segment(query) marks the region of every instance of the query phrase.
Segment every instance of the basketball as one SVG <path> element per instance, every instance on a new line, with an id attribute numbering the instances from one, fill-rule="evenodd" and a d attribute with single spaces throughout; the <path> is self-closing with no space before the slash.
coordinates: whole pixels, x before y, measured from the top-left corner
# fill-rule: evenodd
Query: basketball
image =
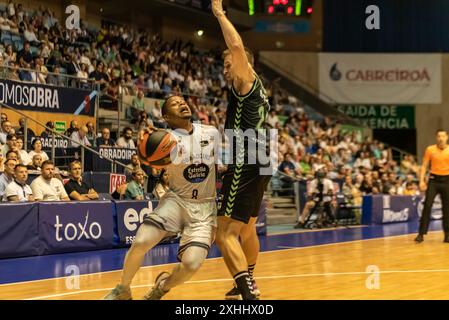
<path id="1" fill-rule="evenodd" d="M 171 152 L 176 146 L 176 142 L 172 135 L 168 132 L 164 130 L 159 130 L 152 133 L 151 134 L 147 132 L 143 134 L 143 138 L 140 141 L 137 148 L 140 159 L 144 164 L 151 166 L 155 168 L 160 169 L 170 164 L 171 160 L 170 156 Z"/>

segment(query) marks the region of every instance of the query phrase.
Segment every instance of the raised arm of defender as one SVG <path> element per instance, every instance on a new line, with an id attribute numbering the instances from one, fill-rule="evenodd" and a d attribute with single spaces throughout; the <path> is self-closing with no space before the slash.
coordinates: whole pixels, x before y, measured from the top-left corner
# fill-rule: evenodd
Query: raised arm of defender
<path id="1" fill-rule="evenodd" d="M 234 68 L 237 78 L 236 80 L 240 82 L 248 82 L 252 83 L 255 78 L 252 67 L 251 66 L 246 55 L 244 45 L 242 40 L 240 36 L 235 28 L 226 16 L 222 4 L 222 0 L 212 0 L 212 10 L 214 14 L 218 20 L 221 27 L 226 44 L 229 50 L 231 51 Z"/>

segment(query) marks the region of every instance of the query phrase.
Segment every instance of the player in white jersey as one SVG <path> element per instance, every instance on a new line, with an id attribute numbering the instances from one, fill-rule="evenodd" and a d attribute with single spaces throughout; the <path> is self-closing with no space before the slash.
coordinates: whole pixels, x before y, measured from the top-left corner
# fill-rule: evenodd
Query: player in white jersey
<path id="1" fill-rule="evenodd" d="M 156 278 L 154 287 L 143 298 L 149 300 L 158 300 L 172 288 L 183 283 L 192 277 L 202 264 L 206 257 L 214 238 L 216 225 L 216 189 L 215 185 L 216 177 L 215 167 L 216 147 L 218 140 L 218 132 L 214 127 L 191 123 L 191 110 L 183 98 L 178 96 L 172 96 L 167 99 L 162 108 L 162 114 L 168 125 L 172 128 L 171 133 L 177 141 L 176 155 L 172 154 L 172 163 L 166 167 L 169 177 L 169 191 L 163 196 L 154 212 L 146 217 L 143 224 L 139 228 L 134 241 L 125 258 L 121 281 L 104 299 L 111 300 L 127 300 L 132 298 L 130 287 L 133 277 L 141 266 L 146 252 L 155 246 L 164 238 L 171 235 L 181 233 L 181 237 L 178 258 L 180 262 L 171 273 L 163 272 Z"/>

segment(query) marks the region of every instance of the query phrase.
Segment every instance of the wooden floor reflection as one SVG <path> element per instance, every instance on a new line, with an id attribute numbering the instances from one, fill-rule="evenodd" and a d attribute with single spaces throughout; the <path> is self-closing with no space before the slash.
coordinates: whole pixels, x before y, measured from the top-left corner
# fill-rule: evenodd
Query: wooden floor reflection
<path id="1" fill-rule="evenodd" d="M 262 293 L 261 299 L 293 299 L 297 300 L 312 299 L 449 299 L 449 244 L 442 243 L 442 232 L 431 232 L 424 243 L 418 244 L 413 243 L 414 235 L 407 235 L 375 239 L 266 252 L 260 254 L 255 273 L 258 285 Z M 61 278 L 0 285 L 0 299 L 101 299 L 119 280 L 121 271 L 112 271 L 80 276 L 78 284 L 73 278 Z M 221 258 L 207 259 L 199 272 L 188 282 L 170 291 L 163 299 L 223 299 L 225 293 L 231 288 L 232 281 Z M 172 265 L 146 266 L 138 272 L 132 284 L 133 299 L 140 299 L 151 288 L 154 278 L 163 270 L 171 271 Z"/>

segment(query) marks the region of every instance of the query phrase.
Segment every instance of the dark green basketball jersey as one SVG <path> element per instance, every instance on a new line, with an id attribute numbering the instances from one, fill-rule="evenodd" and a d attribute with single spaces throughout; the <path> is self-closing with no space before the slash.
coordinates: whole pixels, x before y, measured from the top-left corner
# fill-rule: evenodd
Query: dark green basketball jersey
<path id="1" fill-rule="evenodd" d="M 225 129 L 240 129 L 244 130 L 249 129 L 262 129 L 266 128 L 266 118 L 270 107 L 266 91 L 259 77 L 257 76 L 249 93 L 244 96 L 238 95 L 233 86 L 232 88 L 227 108 L 226 120 L 225 125 Z"/>
<path id="2" fill-rule="evenodd" d="M 237 164 L 237 158 L 244 159 L 244 164 L 250 164 L 265 165 L 264 161 L 257 155 L 259 149 L 263 148 L 268 153 L 268 137 L 267 132 L 266 119 L 270 106 L 266 91 L 259 77 L 255 74 L 255 80 L 251 89 L 246 95 L 240 97 L 233 86 L 230 94 L 226 114 L 225 130 L 229 138 L 231 128 L 234 132 L 232 139 L 234 142 L 233 153 L 231 158 L 232 164 Z M 244 146 L 240 151 L 236 149 L 239 140 L 245 142 L 240 144 Z M 235 136 L 235 132 L 240 132 L 240 135 L 243 135 L 241 140 Z"/>

